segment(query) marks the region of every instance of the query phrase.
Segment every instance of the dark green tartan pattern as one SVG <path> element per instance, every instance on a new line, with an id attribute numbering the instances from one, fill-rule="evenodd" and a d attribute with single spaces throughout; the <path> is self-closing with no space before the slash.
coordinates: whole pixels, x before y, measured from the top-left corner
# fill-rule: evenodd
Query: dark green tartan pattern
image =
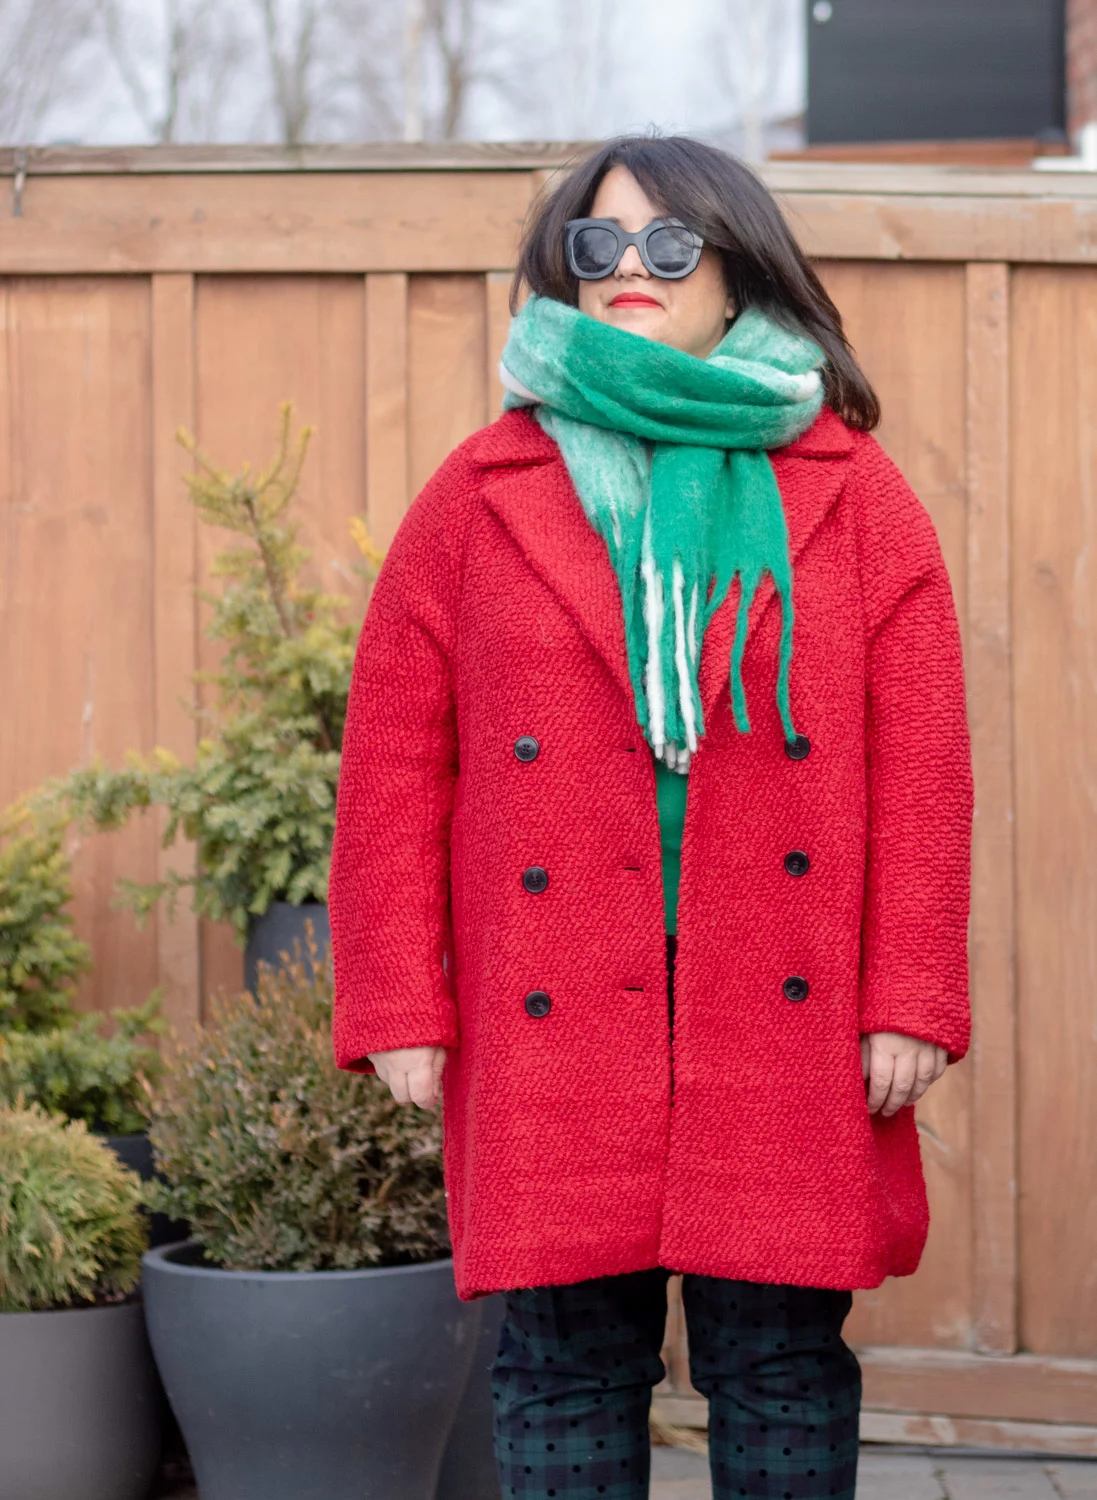
<path id="1" fill-rule="evenodd" d="M 503 1499 L 647 1500 L 650 1466 L 648 1419 L 652 1387 L 665 1375 L 659 1354 L 665 1325 L 667 1271 L 659 1269 L 575 1283 L 509 1292 L 492 1376 L 496 1449 Z M 862 1374 L 856 1358 L 840 1336 L 852 1299 L 849 1291 L 764 1284 L 688 1275 L 682 1281 L 693 1383 L 709 1400 L 709 1438 L 714 1500 L 854 1500 Z"/>

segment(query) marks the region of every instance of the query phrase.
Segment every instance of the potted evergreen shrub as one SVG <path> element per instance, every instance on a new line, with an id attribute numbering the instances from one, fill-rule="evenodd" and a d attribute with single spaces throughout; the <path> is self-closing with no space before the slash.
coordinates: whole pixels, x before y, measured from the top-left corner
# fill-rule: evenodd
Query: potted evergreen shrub
<path id="1" fill-rule="evenodd" d="M 139 1208 L 141 1183 L 81 1121 L 66 1121 L 33 1105 L 0 1106 L 0 1494 L 16 1500 L 144 1500 L 158 1463 L 162 1439 L 162 1400 L 146 1337 L 141 1305 L 132 1295 L 147 1234 Z"/>
<path id="2" fill-rule="evenodd" d="M 154 1097 L 150 1132 L 162 1181 L 145 1189 L 152 1206 L 191 1222 L 194 1240 L 146 1254 L 143 1281 L 150 1337 L 163 1381 L 187 1444 L 202 1500 L 293 1500 L 432 1499 L 448 1434 L 466 1383 L 482 1310 L 478 1302 L 460 1303 L 453 1287 L 437 1116 L 398 1107 L 376 1078 L 337 1070 L 330 1045 L 331 971 L 310 933 L 307 947 L 282 971 L 261 965 L 257 995 L 221 996 L 196 1041 L 173 1052 Z"/>
<path id="3" fill-rule="evenodd" d="M 69 816 L 62 802 L 51 798 L 26 796 L 0 811 L 0 1033 L 31 1033 L 73 1024 L 71 1004 L 77 978 L 91 966 L 88 946 L 75 936 L 67 907 L 72 895 L 70 862 L 63 845 Z"/>
<path id="4" fill-rule="evenodd" d="M 55 784 L 30 793 L 0 812 L 0 1104 L 14 1105 L 19 1097 L 72 1119 L 82 1119 L 89 1129 L 104 1136 L 121 1161 L 146 1178 L 153 1173 L 144 1115 L 149 1080 L 160 1069 L 159 1051 L 146 1042 L 163 1031 L 158 991 L 140 1007 L 114 1010 L 110 1015 L 79 1015 L 73 1007 L 76 979 L 91 966 L 88 946 L 75 936 L 68 905 L 71 895 L 71 862 L 63 843 L 72 812 Z M 153 1244 L 179 1237 L 186 1227 L 156 1217 L 151 1226 Z"/>
<path id="5" fill-rule="evenodd" d="M 165 1025 L 159 1013 L 161 994 L 155 991 L 142 1006 L 110 1012 L 111 1033 L 103 1029 L 108 1018 L 95 1013 L 66 1017 L 66 1023 L 44 1031 L 0 1033 L 0 1104 L 13 1105 L 19 1096 L 65 1118 L 82 1120 L 90 1130 L 119 1141 L 145 1133 L 148 1090 L 163 1067 L 157 1047 L 148 1045 L 145 1038 L 162 1033 Z"/>
<path id="6" fill-rule="evenodd" d="M 140 916 L 162 898 L 171 902 L 189 885 L 195 910 L 202 916 L 231 923 L 245 948 L 245 981 L 254 992 L 258 961 L 277 962 L 310 919 L 323 947 L 327 944 L 326 892 L 339 760 L 356 631 L 346 599 L 303 581 L 310 553 L 298 544 L 298 525 L 288 514 L 297 496 L 311 429 L 306 428 L 291 442 L 291 406 L 283 404 L 278 452 L 267 469 L 230 474 L 218 468 L 185 432 L 179 435 L 197 466 L 187 480 L 200 519 L 241 539 L 218 554 L 211 570 L 219 589 L 201 594 L 211 611 L 206 633 L 220 648 L 220 666 L 197 676 L 207 702 L 197 713 L 202 733 L 192 765 L 159 748 L 148 756 L 132 755 L 119 770 L 95 765 L 73 772 L 64 786 L 77 813 L 101 828 L 119 828 L 134 812 L 158 805 L 166 810 L 164 846 L 183 836 L 196 844 L 196 870 L 145 886 L 123 881 L 122 895 Z M 361 557 L 347 568 L 372 579 L 380 561 L 360 520 L 352 529 Z"/>
<path id="7" fill-rule="evenodd" d="M 91 1131 L 101 1136 L 122 1162 L 145 1180 L 151 1179 L 155 1167 L 147 1132 L 148 1090 L 163 1069 L 159 1050 L 145 1040 L 163 1033 L 164 1023 L 160 1013 L 161 993 L 156 990 L 141 1007 L 114 1010 L 109 1017 L 93 1014 L 66 1017 L 66 1023 L 45 1031 L 0 1033 L 0 1105 L 13 1106 L 20 1098 L 71 1119 L 81 1119 Z M 150 1218 L 149 1235 L 153 1246 L 175 1240 L 187 1233 L 187 1226 L 157 1213 Z"/>

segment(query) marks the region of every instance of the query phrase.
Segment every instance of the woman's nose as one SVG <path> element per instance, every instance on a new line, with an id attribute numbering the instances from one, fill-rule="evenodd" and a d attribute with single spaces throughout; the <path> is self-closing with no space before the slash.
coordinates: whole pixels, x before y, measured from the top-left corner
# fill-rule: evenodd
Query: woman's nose
<path id="1" fill-rule="evenodd" d="M 617 275 L 638 275 L 645 276 L 649 274 L 641 259 L 636 245 L 631 244 L 626 247 L 617 268 Z"/>

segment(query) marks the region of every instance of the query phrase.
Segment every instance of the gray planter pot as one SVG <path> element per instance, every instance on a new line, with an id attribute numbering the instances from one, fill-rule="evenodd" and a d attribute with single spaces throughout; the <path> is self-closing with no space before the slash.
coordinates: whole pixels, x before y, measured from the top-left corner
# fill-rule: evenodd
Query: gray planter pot
<path id="1" fill-rule="evenodd" d="M 330 947 L 330 926 L 326 904 L 314 902 L 299 905 L 278 901 L 272 903 L 267 912 L 251 921 L 244 955 L 245 985 L 254 994 L 257 988 L 257 964 L 262 960 L 277 969 L 283 966 L 283 952 L 293 956 L 295 939 L 300 939 L 302 955 L 306 954 L 306 921 L 311 920 L 320 954 L 324 956 Z"/>
<path id="2" fill-rule="evenodd" d="M 145 1255 L 143 1283 L 151 1343 L 165 1388 L 186 1440 L 202 1500 L 433 1500 L 444 1450 L 476 1347 L 481 1304 L 460 1302 L 454 1291 L 452 1261 L 345 1272 L 294 1273 L 225 1271 L 200 1265 L 200 1246 L 191 1242 L 150 1251 Z"/>
<path id="3" fill-rule="evenodd" d="M 501 1294 L 482 1299 L 482 1320 L 468 1380 L 451 1429 L 442 1464 L 435 1500 L 502 1500 L 493 1445 L 493 1406 L 490 1377 L 506 1302 Z"/>
<path id="4" fill-rule="evenodd" d="M 124 1166 L 136 1172 L 143 1181 L 151 1181 L 156 1175 L 154 1154 L 151 1142 L 146 1132 L 120 1136 L 106 1136 L 102 1137 Z M 178 1242 L 189 1234 L 189 1224 L 185 1221 L 173 1219 L 162 1213 L 149 1213 L 143 1209 L 148 1221 L 149 1233 L 149 1248 L 155 1248 L 165 1244 Z"/>
<path id="5" fill-rule="evenodd" d="M 0 1495 L 9 1500 L 145 1500 L 158 1465 L 163 1437 L 164 1406 L 146 1335 L 142 1304 L 136 1300 L 113 1306 L 0 1314 Z"/>

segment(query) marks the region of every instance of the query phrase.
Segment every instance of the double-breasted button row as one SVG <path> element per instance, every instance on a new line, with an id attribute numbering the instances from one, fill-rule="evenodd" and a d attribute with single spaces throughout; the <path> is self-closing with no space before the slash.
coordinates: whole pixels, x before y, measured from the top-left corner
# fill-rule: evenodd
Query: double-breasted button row
<path id="1" fill-rule="evenodd" d="M 549 1015 L 552 1003 L 550 996 L 544 990 L 532 990 L 525 996 L 524 1005 L 529 1016 L 539 1019 Z M 524 869 L 521 877 L 523 888 L 531 894 L 539 894 L 545 891 L 548 885 L 548 873 L 542 866 L 534 865 Z M 540 745 L 536 737 L 526 734 L 518 737 L 513 744 L 514 755 L 520 762 L 529 763 L 536 759 L 539 753 Z"/>
<path id="2" fill-rule="evenodd" d="M 534 1018 L 543 1018 L 549 1014 L 552 1004 L 550 996 L 544 990 L 533 990 L 526 995 L 524 1003 L 528 1014 Z M 783 983 L 782 990 L 787 999 L 793 1002 L 801 1002 L 807 998 L 810 988 L 808 981 L 800 975 L 789 976 Z"/>

